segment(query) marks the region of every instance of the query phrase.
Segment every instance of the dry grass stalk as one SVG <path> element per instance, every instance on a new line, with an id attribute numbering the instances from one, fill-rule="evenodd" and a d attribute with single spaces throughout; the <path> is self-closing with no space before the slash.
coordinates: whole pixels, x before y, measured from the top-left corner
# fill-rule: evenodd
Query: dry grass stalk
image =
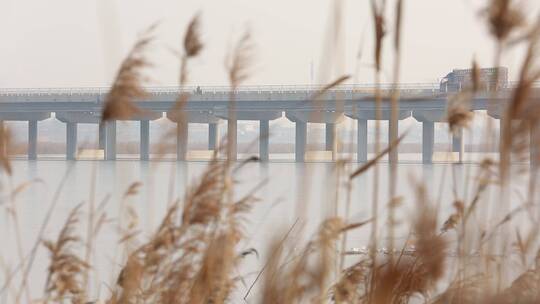
<path id="1" fill-rule="evenodd" d="M 350 79 L 352 77 L 349 75 L 343 75 L 332 82 L 326 85 L 320 90 L 313 95 L 310 99 L 313 100 L 317 100 L 330 90 L 343 83 Z"/>
<path id="2" fill-rule="evenodd" d="M 487 18 L 491 33 L 498 41 L 503 42 L 511 35 L 514 30 L 524 25 L 524 15 L 521 9 L 516 5 L 516 1 L 510 0 L 491 0 L 484 11 L 482 12 Z"/>
<path id="3" fill-rule="evenodd" d="M 375 61 L 375 67 L 377 71 L 380 71 L 381 69 L 382 43 L 384 38 L 386 34 L 385 23 L 385 17 L 384 17 L 386 5 L 386 0 L 379 1 L 380 4 L 377 4 L 377 0 L 371 0 L 371 12 L 373 17 L 374 23 L 374 27 L 375 47 L 374 51 Z"/>
<path id="4" fill-rule="evenodd" d="M 185 145 L 187 142 L 188 124 L 188 118 L 184 108 L 189 98 L 189 93 L 184 90 L 184 86 L 188 83 L 189 75 L 188 65 L 190 60 L 194 58 L 200 54 L 204 47 L 201 37 L 201 28 L 200 14 L 196 14 L 190 21 L 183 38 L 183 54 L 179 55 L 180 61 L 179 81 L 180 91 L 175 104 L 168 114 L 169 118 L 176 122 L 177 126 L 174 132 L 169 132 L 165 135 L 165 139 L 171 138 L 175 138 L 177 142 L 176 145 Z M 162 145 L 161 144 L 160 150 L 166 149 L 166 139 Z M 184 146 L 183 148 L 182 153 L 188 153 Z M 163 154 L 163 152 L 159 152 L 158 154 Z"/>
<path id="5" fill-rule="evenodd" d="M 0 167 L 4 171 L 5 171 L 7 175 L 11 175 L 12 173 L 12 169 L 8 153 L 8 149 L 11 139 L 10 133 L 6 126 L 5 127 L 4 122 L 0 121 Z"/>
<path id="6" fill-rule="evenodd" d="M 335 242 L 341 234 L 349 230 L 361 227 L 370 221 L 346 225 L 340 217 L 333 217 L 325 220 L 320 226 L 316 236 L 301 249 L 300 254 L 291 258 L 286 246 L 282 246 L 276 239 L 270 247 L 270 257 L 267 263 L 268 267 L 265 274 L 262 295 L 262 303 L 300 303 L 306 301 L 317 303 L 326 303 L 330 297 L 329 292 L 337 287 L 330 281 L 330 276 L 334 271 L 336 253 L 334 247 Z"/>
<path id="7" fill-rule="evenodd" d="M 226 57 L 225 62 L 225 66 L 227 70 L 228 77 L 231 88 L 230 98 L 228 108 L 227 131 L 227 160 L 236 160 L 237 156 L 237 145 L 236 147 L 237 137 L 236 101 L 235 98 L 236 91 L 239 85 L 245 81 L 249 77 L 254 57 L 254 46 L 250 32 L 246 31 L 235 45 L 230 53 Z"/>
<path id="8" fill-rule="evenodd" d="M 224 192 L 228 186 L 226 176 L 230 173 L 227 163 L 221 163 L 214 159 L 201 179 L 186 195 L 184 207 L 180 216 L 178 202 L 170 207 L 158 230 L 149 241 L 131 253 L 128 262 L 121 273 L 122 280 L 118 282 L 130 282 L 130 289 L 118 284 L 123 290 L 114 292 L 110 303 L 137 303 L 146 301 L 162 303 L 223 303 L 227 300 L 237 280 L 231 274 L 243 255 L 236 253 L 236 246 L 243 237 L 242 226 L 244 214 L 249 211 L 254 200 L 251 194 L 231 204 L 225 204 Z M 130 278 L 130 267 L 134 268 L 134 278 Z"/>
<path id="9" fill-rule="evenodd" d="M 188 60 L 197 56 L 198 56 L 204 47 L 200 37 L 200 14 L 196 14 L 192 19 L 188 25 L 183 41 L 184 54 L 181 60 L 180 83 L 181 86 L 187 83 L 188 75 L 187 68 L 187 64 Z"/>
<path id="10" fill-rule="evenodd" d="M 111 88 L 107 95 L 102 113 L 102 121 L 117 120 L 127 120 L 144 112 L 133 103 L 138 99 L 145 97 L 147 94 L 142 84 L 147 80 L 142 74 L 141 70 L 151 65 L 144 57 L 144 52 L 154 40 L 153 31 L 157 25 L 152 25 L 142 36 L 136 43 L 128 55 L 124 60 L 121 65 Z"/>
<path id="11" fill-rule="evenodd" d="M 529 40 L 526 54 L 522 63 L 518 84 L 514 91 L 511 99 L 503 118 L 502 135 L 500 150 L 501 159 L 500 164 L 501 181 L 505 182 L 508 176 L 508 169 L 510 162 L 510 156 L 512 152 L 519 154 L 523 154 L 523 144 L 518 144 L 527 140 L 526 138 L 529 128 L 529 122 L 536 122 L 540 117 L 540 110 L 538 110 L 537 102 L 533 101 L 530 97 L 532 87 L 534 82 L 540 79 L 540 70 L 537 65 L 538 64 L 537 57 L 540 45 L 540 23 L 538 23 L 532 31 L 536 35 L 531 35 Z"/>
<path id="12" fill-rule="evenodd" d="M 382 151 L 372 159 L 370 160 L 352 173 L 351 173 L 349 178 L 352 179 L 362 174 L 372 167 L 376 165 L 382 157 L 389 153 L 392 148 L 397 146 L 403 139 L 406 135 L 406 132 L 400 136 L 396 141 L 390 144 L 387 148 Z"/>
<path id="13" fill-rule="evenodd" d="M 449 104 L 447 110 L 447 122 L 448 122 L 450 131 L 454 134 L 457 134 L 462 128 L 467 128 L 474 117 L 473 111 L 471 113 L 470 103 L 472 96 L 469 92 L 463 92 L 450 97 Z"/>
<path id="14" fill-rule="evenodd" d="M 83 271 L 90 266 L 77 256 L 73 251 L 73 246 L 80 242 L 80 238 L 75 233 L 76 226 L 79 222 L 78 216 L 79 210 L 82 205 L 78 205 L 70 213 L 56 241 L 43 241 L 43 245 L 49 250 L 51 258 L 46 284 L 46 295 L 48 300 L 58 301 L 62 301 L 70 296 L 73 303 L 83 303 L 85 288 L 82 284 Z"/>
<path id="15" fill-rule="evenodd" d="M 231 85 L 233 91 L 249 77 L 254 58 L 254 45 L 252 41 L 252 37 L 250 32 L 246 31 L 236 43 L 232 50 L 232 52 L 227 55 L 225 65 L 228 75 L 229 82 Z"/>

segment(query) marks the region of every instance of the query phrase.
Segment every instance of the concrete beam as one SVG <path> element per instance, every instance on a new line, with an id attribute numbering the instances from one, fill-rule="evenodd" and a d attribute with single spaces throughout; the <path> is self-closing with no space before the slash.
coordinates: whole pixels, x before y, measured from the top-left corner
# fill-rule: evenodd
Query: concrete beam
<path id="1" fill-rule="evenodd" d="M 434 144 L 434 122 L 424 121 L 426 122 L 422 122 L 422 131 L 423 135 L 422 146 L 422 162 L 425 164 L 432 164 L 433 160 Z"/>
<path id="2" fill-rule="evenodd" d="M 55 115 L 56 119 L 64 123 L 71 123 L 92 124 L 96 124 L 100 123 L 101 119 L 101 112 L 57 112 Z"/>
<path id="3" fill-rule="evenodd" d="M 182 118 L 183 114 L 183 120 L 185 120 L 189 123 L 218 123 L 220 119 L 213 114 L 213 111 L 185 111 L 181 112 L 177 111 L 170 111 L 166 113 L 166 117 L 170 120 L 174 122 L 179 122 Z"/>
<path id="4" fill-rule="evenodd" d="M 72 122 L 68 122 L 66 125 L 66 159 L 69 160 L 75 160 L 77 155 L 77 123 Z"/>
<path id="5" fill-rule="evenodd" d="M 30 120 L 28 123 L 28 159 L 31 160 L 36 160 L 37 158 L 37 150 L 38 128 L 38 121 L 36 120 Z"/>
<path id="6" fill-rule="evenodd" d="M 260 120 L 259 123 L 260 134 L 259 135 L 259 157 L 261 161 L 268 161 L 269 159 L 269 138 L 270 134 L 269 129 L 269 121 L 267 120 Z"/>
<path id="7" fill-rule="evenodd" d="M 263 120 L 267 120 L 271 121 L 282 117 L 283 115 L 282 111 L 247 111 L 235 111 L 234 115 L 237 120 L 258 121 Z M 223 108 L 224 109 L 218 108 L 214 110 L 214 115 L 220 118 L 227 120 L 229 119 L 229 113 L 227 109 Z"/>
<path id="8" fill-rule="evenodd" d="M 340 122 L 345 118 L 343 112 L 333 111 L 303 111 L 293 110 L 291 111 L 286 111 L 285 115 L 289 120 L 293 122 L 314 123 L 331 123 L 336 124 Z"/>
<path id="9" fill-rule="evenodd" d="M 296 162 L 303 162 L 305 161 L 305 157 L 307 142 L 307 124 L 306 122 L 296 121 L 295 124 L 296 133 L 295 136 L 295 158 Z"/>
<path id="10" fill-rule="evenodd" d="M 101 112 L 85 111 L 80 112 L 57 112 L 55 115 L 58 120 L 65 123 L 71 122 L 75 123 L 86 124 L 97 124 L 101 122 Z M 158 119 L 162 117 L 162 113 L 160 112 L 146 111 L 130 118 L 126 121 L 154 120 Z"/>
<path id="11" fill-rule="evenodd" d="M 367 122 L 369 122 L 365 119 L 358 119 L 357 122 L 357 162 L 365 162 L 367 161 L 368 143 L 368 135 Z"/>
<path id="12" fill-rule="evenodd" d="M 150 129 L 149 120 L 141 120 L 140 123 L 140 160 L 144 161 L 149 160 L 149 150 L 150 136 L 149 131 Z"/>
<path id="13" fill-rule="evenodd" d="M 412 112 L 412 115 L 417 121 L 422 122 L 446 122 L 447 120 L 446 110 L 420 110 L 416 111 L 416 110 Z"/>
<path id="14" fill-rule="evenodd" d="M 51 117 L 51 113 L 49 112 L 0 112 L 0 120 L 3 121 L 41 121 L 47 119 Z"/>
<path id="15" fill-rule="evenodd" d="M 363 110 L 365 109 L 360 110 L 356 109 L 358 110 L 351 110 L 346 112 L 346 116 L 355 119 L 376 120 L 377 116 L 375 110 Z M 398 114 L 398 120 L 402 120 L 407 118 L 411 116 L 411 111 L 409 110 L 400 110 Z M 391 111 L 389 110 L 381 110 L 381 116 L 380 120 L 390 120 L 391 118 Z"/>

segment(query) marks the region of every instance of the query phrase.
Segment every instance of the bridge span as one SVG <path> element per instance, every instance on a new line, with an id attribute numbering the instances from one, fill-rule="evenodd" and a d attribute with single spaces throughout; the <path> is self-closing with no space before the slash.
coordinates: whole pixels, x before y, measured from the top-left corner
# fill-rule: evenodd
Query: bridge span
<path id="1" fill-rule="evenodd" d="M 322 87 L 316 86 L 262 86 L 242 87 L 233 92 L 229 87 L 186 87 L 181 90 L 176 87 L 159 87 L 147 88 L 147 97 L 133 102 L 146 113 L 130 120 L 140 121 L 140 160 L 149 160 L 149 127 L 151 121 L 165 117 L 176 123 L 178 128 L 177 153 L 178 160 L 186 160 L 187 151 L 187 131 L 191 122 L 209 124 L 208 150 L 216 150 L 219 145 L 218 123 L 229 118 L 231 97 L 235 99 L 234 114 L 236 120 L 260 121 L 259 152 L 261 161 L 269 161 L 269 122 L 284 116 L 295 124 L 295 161 L 305 162 L 307 139 L 307 124 L 312 123 L 326 123 L 326 151 L 332 151 L 333 159 L 337 156 L 336 126 L 346 117 L 356 120 L 358 129 L 357 144 L 357 160 L 364 163 L 367 159 L 367 120 L 390 120 L 390 107 L 389 96 L 397 87 L 400 97 L 399 121 L 411 117 L 422 123 L 422 158 L 424 163 L 431 163 L 434 147 L 434 122 L 446 122 L 446 114 L 450 99 L 455 93 L 441 92 L 438 84 L 380 85 L 380 91 L 384 97 L 381 104 L 381 115 L 376 117 L 375 85 L 352 85 L 340 86 L 320 94 Z M 106 160 L 116 160 L 116 121 L 101 123 L 101 111 L 109 88 L 53 88 L 49 89 L 0 89 L 0 121 L 28 121 L 28 159 L 37 159 L 38 126 L 37 122 L 51 117 L 53 112 L 57 120 L 66 124 L 66 158 L 74 161 L 77 157 L 77 124 L 99 124 L 99 141 Z M 497 92 L 482 92 L 475 94 L 470 104 L 470 111 L 485 110 L 494 118 L 500 119 L 502 110 L 511 93 L 511 86 Z M 180 92 L 189 92 L 189 99 L 183 108 L 187 117 L 187 123 L 178 119 L 177 114 L 172 111 Z M 463 153 L 463 143 L 460 135 L 454 137 L 454 151 Z M 236 140 L 230 143 L 236 149 Z"/>

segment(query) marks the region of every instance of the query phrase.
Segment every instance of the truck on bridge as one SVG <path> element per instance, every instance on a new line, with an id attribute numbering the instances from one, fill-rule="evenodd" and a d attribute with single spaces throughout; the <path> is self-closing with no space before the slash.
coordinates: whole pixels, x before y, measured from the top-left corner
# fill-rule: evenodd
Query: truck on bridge
<path id="1" fill-rule="evenodd" d="M 492 91 L 506 88 L 508 84 L 508 69 L 505 67 L 496 67 L 492 68 L 487 68 L 479 69 L 478 78 L 480 88 L 478 89 L 485 91 Z M 440 92 L 458 92 L 464 89 L 472 87 L 474 75 L 473 69 L 455 69 L 440 80 Z"/>

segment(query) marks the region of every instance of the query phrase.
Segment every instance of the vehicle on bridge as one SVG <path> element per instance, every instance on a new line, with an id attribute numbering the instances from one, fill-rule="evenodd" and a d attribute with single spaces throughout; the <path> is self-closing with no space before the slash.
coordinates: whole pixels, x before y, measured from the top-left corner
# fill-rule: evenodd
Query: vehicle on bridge
<path id="1" fill-rule="evenodd" d="M 479 89 L 485 91 L 499 90 L 507 87 L 508 83 L 508 69 L 505 67 L 497 67 L 493 68 L 487 68 L 479 69 L 478 81 L 480 85 Z M 464 89 L 473 87 L 473 69 L 454 69 L 443 78 L 440 82 L 440 92 L 458 92 Z"/>

